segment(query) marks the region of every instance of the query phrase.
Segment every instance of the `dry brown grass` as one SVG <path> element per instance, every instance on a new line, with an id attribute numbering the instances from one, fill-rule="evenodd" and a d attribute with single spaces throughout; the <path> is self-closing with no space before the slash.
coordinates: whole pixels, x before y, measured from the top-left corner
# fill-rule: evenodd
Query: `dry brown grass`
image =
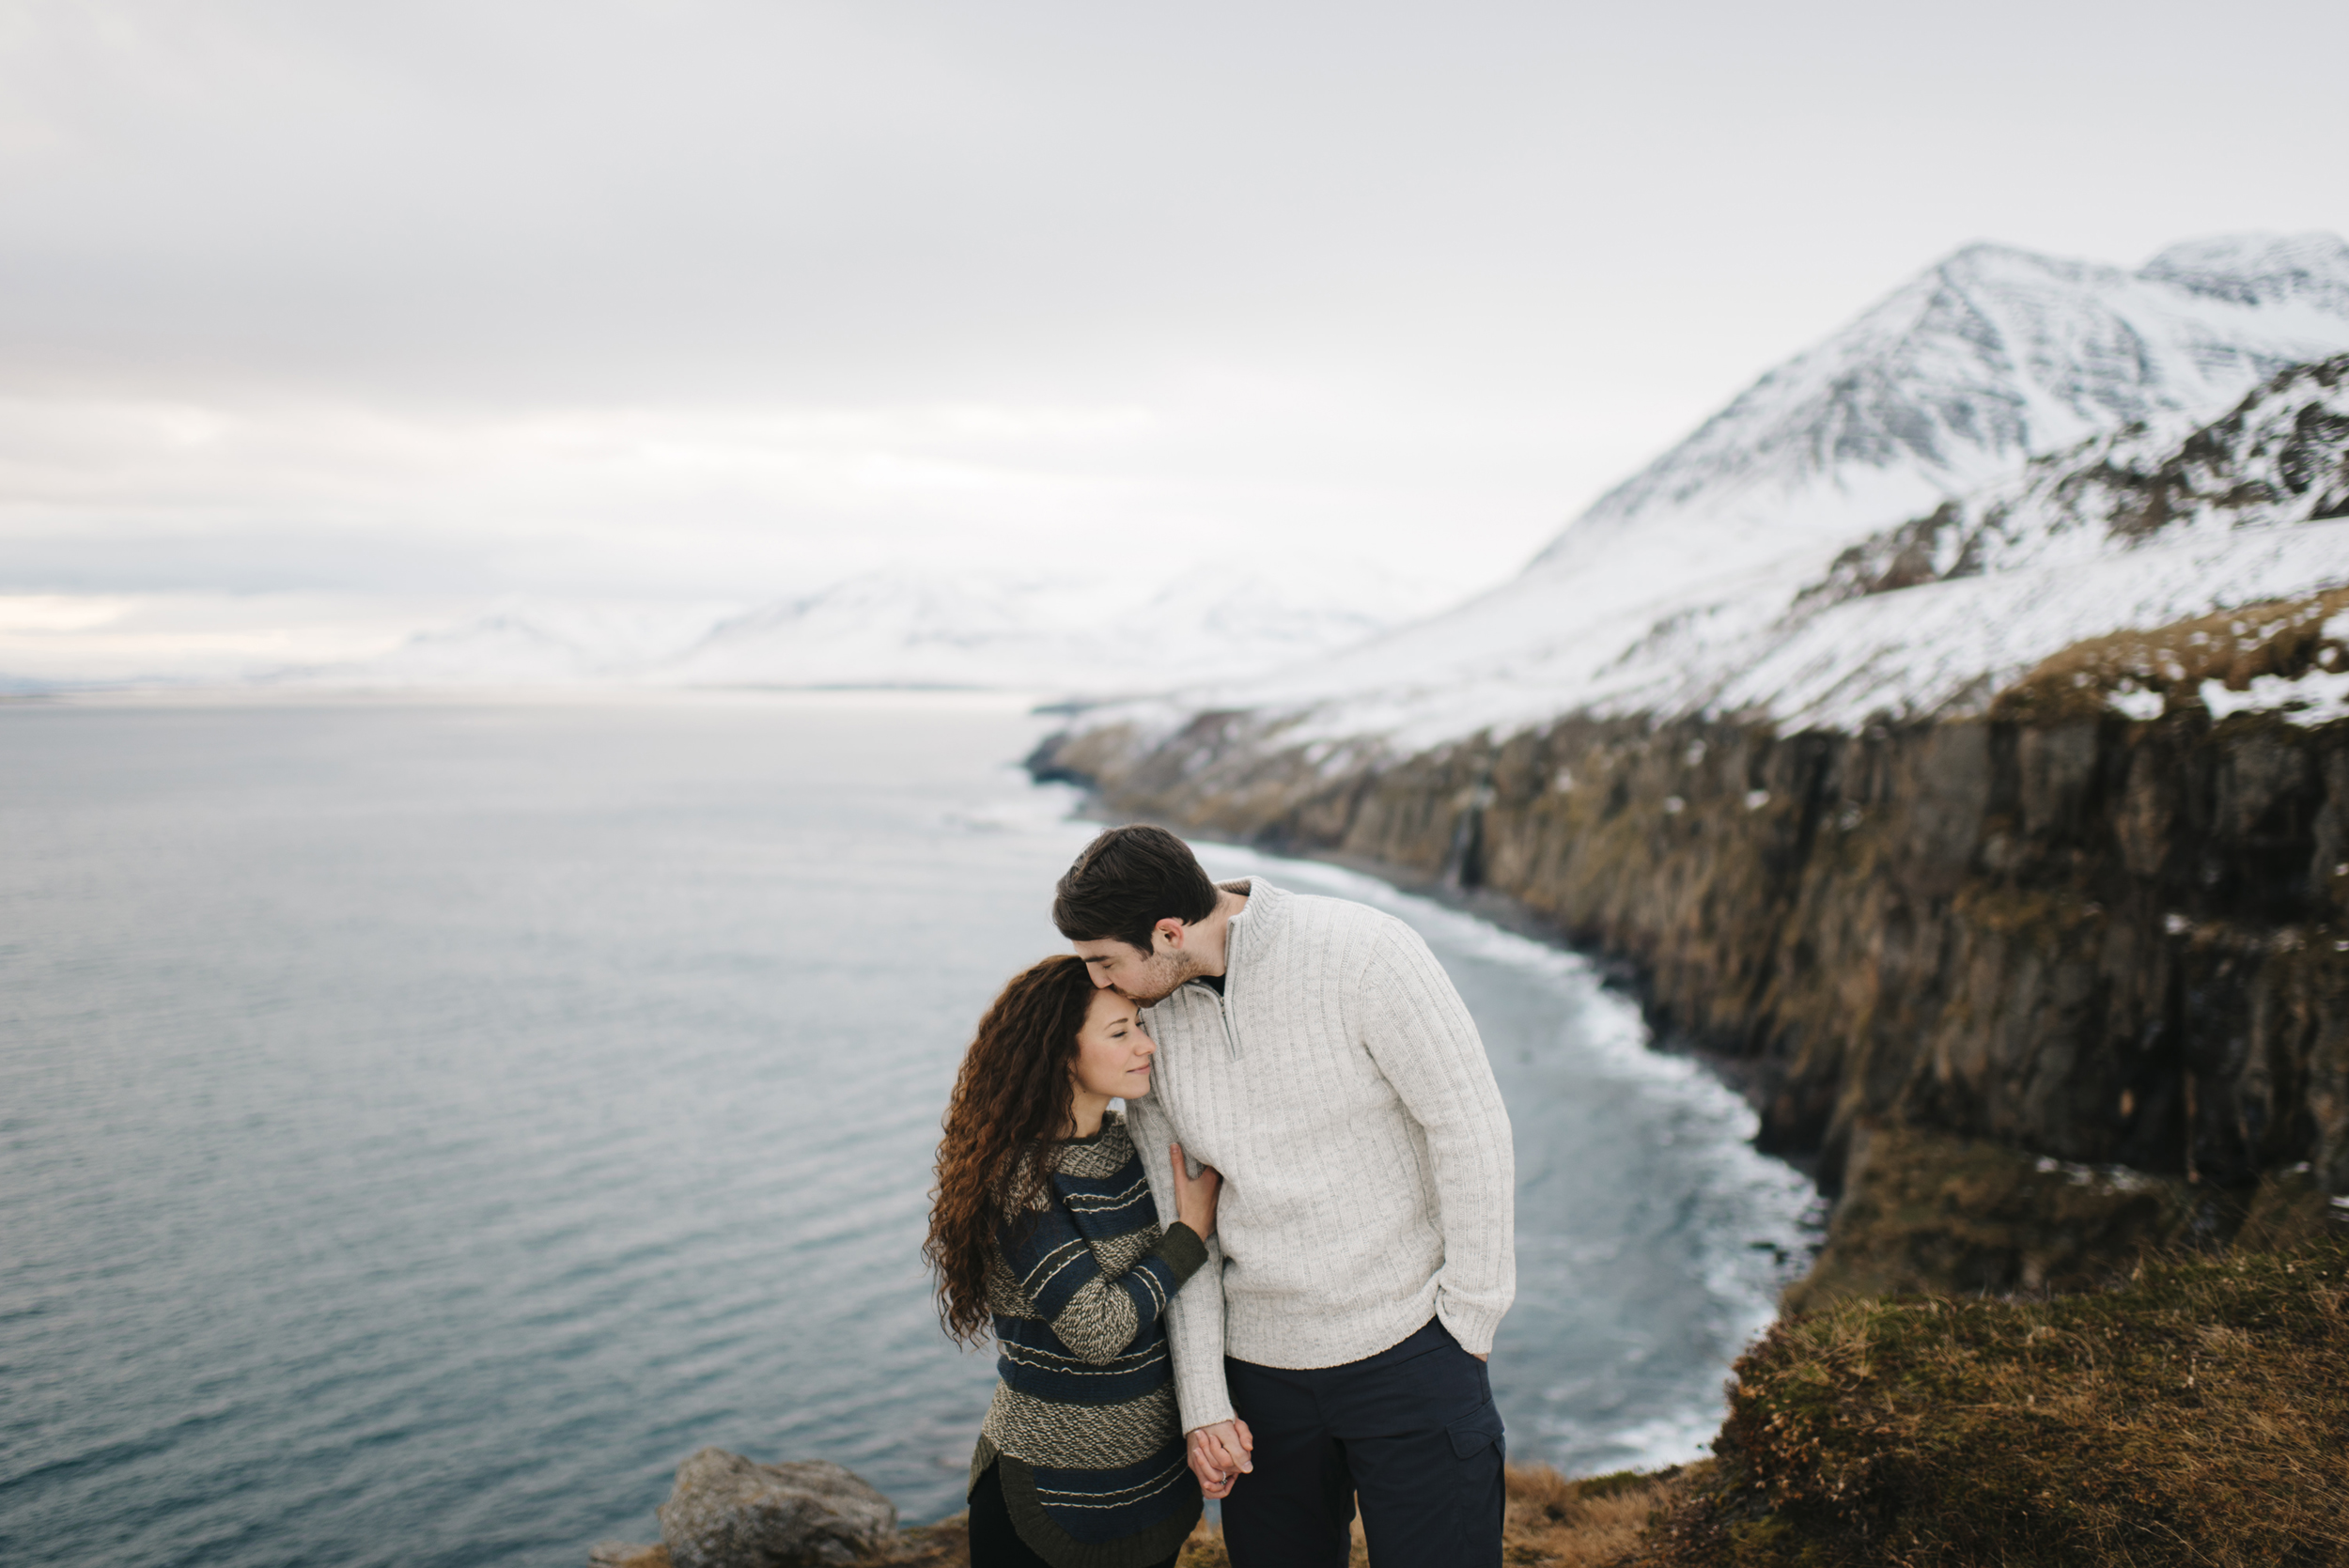
<path id="1" fill-rule="evenodd" d="M 1714 1473 L 1647 1543 L 1645 1561 L 1713 1568 L 1831 1568 L 1873 1562 L 1939 1568 L 1988 1563 L 2179 1565 L 2239 1568 L 2349 1563 L 2349 1245 L 2329 1239 L 2290 1251 L 2151 1261 L 2122 1289 L 2034 1302 L 1988 1300 L 1859 1301 L 1781 1322 L 1742 1361 Z"/>
<path id="2" fill-rule="evenodd" d="M 871 1568 L 971 1568 L 971 1515 L 958 1514 L 937 1524 L 926 1524 L 897 1534 L 897 1545 L 880 1556 L 859 1560 Z M 669 1568 L 669 1549 L 656 1543 L 644 1548 L 619 1543 L 605 1543 L 587 1554 L 587 1568 Z"/>
<path id="3" fill-rule="evenodd" d="M 957 1514 L 937 1524 L 904 1530 L 894 1552 L 879 1560 L 889 1568 L 968 1568 L 970 1554 L 967 1514 Z"/>
<path id="4" fill-rule="evenodd" d="M 1627 1560 L 1652 1520 L 1682 1505 L 1693 1485 L 1710 1473 L 1710 1462 L 1655 1473 L 1626 1472 L 1572 1481 L 1548 1467 L 1512 1467 L 1509 1473 L 1509 1504 L 1504 1538 L 1504 1562 L 1534 1568 L 1603 1568 Z"/>
<path id="5" fill-rule="evenodd" d="M 2099 716 L 2107 711 L 2107 694 L 2123 688 L 2162 692 L 2170 710 L 2197 700 L 2201 682 L 2212 679 L 2240 691 L 2263 674 L 2296 677 L 2313 668 L 2340 669 L 2349 662 L 2349 650 L 2321 634 L 2330 616 L 2349 609 L 2349 587 L 2301 598 L 2261 602 L 2143 630 L 2126 630 L 2077 643 L 2046 659 L 1996 699 L 1993 717 L 2042 723 Z"/>
<path id="6" fill-rule="evenodd" d="M 1546 1466 L 1510 1466 L 1507 1474 L 1508 1507 L 1504 1537 L 1504 1562 L 1512 1568 L 1606 1568 L 1626 1559 L 1652 1517 L 1684 1503 L 1690 1475 L 1703 1474 L 1707 1466 L 1650 1475 L 1631 1472 L 1575 1481 Z M 966 1515 L 957 1514 L 938 1524 L 905 1530 L 893 1552 L 870 1560 L 876 1568 L 970 1568 Z M 1179 1568 L 1231 1568 L 1220 1529 L 1203 1521 L 1184 1546 Z M 597 1568 L 669 1568 L 667 1548 L 655 1545 L 595 1559 Z M 1353 1568 L 1368 1568 L 1369 1560 L 1359 1519 L 1354 1529 Z"/>
<path id="7" fill-rule="evenodd" d="M 2326 1568 L 2349 1562 L 2349 1248 L 2328 1205 L 2285 1202 L 2280 1192 L 2244 1222 L 2243 1238 L 2260 1250 L 2151 1259 L 2119 1288 L 2042 1299 L 1863 1299 L 1781 1320 L 1743 1359 L 1715 1458 L 1677 1469 L 1570 1480 L 1545 1467 L 1511 1467 L 1503 1560 L 1513 1568 L 1954 1568 L 2019 1563 L 2040 1568 Z M 904 1532 L 889 1568 L 969 1568 L 961 1516 Z M 1220 1532 L 1203 1524 L 1183 1549 L 1181 1568 L 1231 1568 Z M 665 1551 L 600 1560 L 626 1568 L 664 1568 Z M 1353 1563 L 1369 1568 L 1358 1527 Z"/>
<path id="8" fill-rule="evenodd" d="M 969 1568 L 970 1555 L 966 1514 L 957 1514 L 937 1524 L 909 1529 L 901 1532 L 893 1547 L 880 1556 L 860 1560 L 873 1568 Z M 607 1542 L 591 1552 L 589 1568 L 671 1568 L 671 1555 L 664 1544 L 629 1545 Z"/>
<path id="9" fill-rule="evenodd" d="M 1511 1466 L 1507 1472 L 1508 1507 L 1504 1529 L 1503 1561 L 1512 1568 L 1605 1568 L 1626 1560 L 1651 1518 L 1681 1504 L 1687 1496 L 1688 1472 L 1673 1469 L 1652 1475 L 1631 1472 L 1573 1481 L 1546 1466 Z M 1231 1568 L 1220 1531 L 1203 1522 L 1185 1548 L 1178 1568 Z M 1370 1560 L 1359 1519 L 1355 1526 L 1351 1568 L 1369 1568 Z"/>
<path id="10" fill-rule="evenodd" d="M 670 1553 L 664 1544 L 635 1544 L 614 1541 L 602 1543 L 592 1548 L 588 1559 L 589 1568 L 671 1568 Z"/>

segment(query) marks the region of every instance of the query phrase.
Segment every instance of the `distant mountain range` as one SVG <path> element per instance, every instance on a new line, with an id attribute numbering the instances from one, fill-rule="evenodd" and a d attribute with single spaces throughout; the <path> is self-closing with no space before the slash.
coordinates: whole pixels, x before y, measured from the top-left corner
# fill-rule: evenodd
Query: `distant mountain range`
<path id="1" fill-rule="evenodd" d="M 2228 237 L 2173 246 L 2136 272 L 1976 244 L 1935 265 L 1825 342 L 1777 368 L 1578 519 L 1515 580 L 1455 609 L 1324 660 L 1115 717 L 1161 728 L 1205 707 L 1256 710 L 1290 738 L 1382 736 L 1404 748 L 1565 714 L 1713 711 L 1832 726 L 1961 710 L 2009 674 L 2081 637 L 2349 581 L 2349 526 L 2334 521 L 2344 488 L 2337 356 L 2349 349 L 2349 246 L 2331 235 Z"/>
<path id="2" fill-rule="evenodd" d="M 416 634 L 380 659 L 272 674 L 273 684 L 378 687 L 574 685 L 971 688 L 1081 696 L 1143 692 L 1252 675 L 1339 650 L 1403 623 L 1431 607 L 1424 592 L 1401 580 L 1342 566 L 1306 581 L 1280 581 L 1208 571 L 1176 573 L 1164 586 L 999 581 L 912 571 L 877 571 L 850 578 L 807 595 L 739 612 L 617 613 L 565 604 L 517 605 Z"/>

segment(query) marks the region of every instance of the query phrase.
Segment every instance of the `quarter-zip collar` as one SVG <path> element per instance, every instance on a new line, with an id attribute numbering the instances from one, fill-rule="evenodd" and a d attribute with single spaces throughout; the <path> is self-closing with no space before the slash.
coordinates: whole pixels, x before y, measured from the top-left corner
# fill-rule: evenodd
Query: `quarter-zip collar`
<path id="1" fill-rule="evenodd" d="M 1226 1046 L 1227 1060 L 1237 1061 L 1242 1053 L 1242 1042 L 1235 1019 L 1235 1004 L 1250 960 L 1262 951 L 1277 924 L 1287 895 L 1259 877 L 1249 879 L 1246 906 L 1228 920 L 1225 937 L 1225 964 L 1221 990 L 1199 978 L 1185 984 L 1196 986 L 1218 1012 Z"/>

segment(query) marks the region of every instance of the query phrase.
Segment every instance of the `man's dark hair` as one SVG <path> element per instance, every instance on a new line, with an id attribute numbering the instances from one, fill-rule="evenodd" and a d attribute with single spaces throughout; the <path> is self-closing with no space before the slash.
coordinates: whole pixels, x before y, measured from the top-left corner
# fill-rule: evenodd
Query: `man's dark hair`
<path id="1" fill-rule="evenodd" d="M 1052 914 L 1057 928 L 1072 941 L 1117 939 L 1136 948 L 1146 957 L 1153 952 L 1153 931 L 1158 922 L 1170 917 L 1189 924 L 1206 919 L 1217 907 L 1219 893 L 1185 842 L 1172 832 L 1155 826 L 1130 825 L 1103 831 L 1080 855 L 1057 884 Z"/>

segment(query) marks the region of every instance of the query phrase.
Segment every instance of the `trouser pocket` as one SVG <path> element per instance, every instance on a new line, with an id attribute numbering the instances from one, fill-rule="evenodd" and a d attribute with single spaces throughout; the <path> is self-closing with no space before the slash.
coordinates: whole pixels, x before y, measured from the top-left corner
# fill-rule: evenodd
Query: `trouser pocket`
<path id="1" fill-rule="evenodd" d="M 1451 1498 L 1454 1530 L 1463 1548 L 1460 1561 L 1470 1563 L 1499 1563 L 1506 1514 L 1505 1430 L 1498 1408 L 1489 1399 L 1473 1414 L 1446 1427 L 1446 1436 L 1457 1469 Z"/>
<path id="2" fill-rule="evenodd" d="M 1470 1416 L 1447 1427 L 1446 1431 L 1455 1457 L 1463 1461 L 1474 1460 L 1487 1450 L 1493 1451 L 1496 1464 L 1505 1461 L 1505 1428 L 1496 1405 L 1489 1401 Z"/>

